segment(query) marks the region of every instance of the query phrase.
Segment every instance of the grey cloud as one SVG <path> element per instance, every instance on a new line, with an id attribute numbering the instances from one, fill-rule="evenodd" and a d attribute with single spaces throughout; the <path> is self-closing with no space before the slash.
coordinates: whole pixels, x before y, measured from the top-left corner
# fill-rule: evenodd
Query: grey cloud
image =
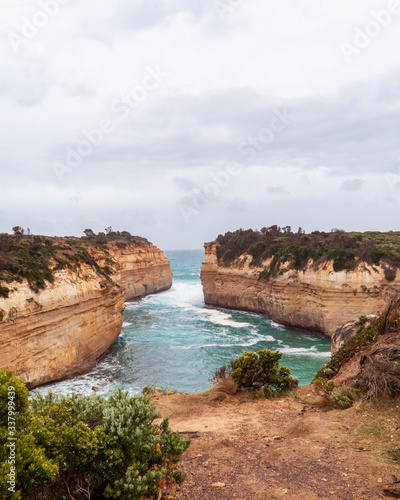
<path id="1" fill-rule="evenodd" d="M 195 187 L 193 183 L 189 180 L 183 177 L 176 177 L 173 179 L 173 183 L 177 186 L 179 190 L 184 191 L 190 191 Z"/>
<path id="2" fill-rule="evenodd" d="M 395 54 L 387 50 L 382 58 L 391 62 L 379 67 L 374 55 L 380 46 L 376 41 L 351 68 L 329 51 L 347 28 L 336 21 L 327 34 L 321 28 L 319 3 L 300 14 L 307 19 L 304 26 L 307 36 L 297 37 L 285 33 L 291 21 L 279 3 L 267 4 L 261 0 L 245 2 L 224 22 L 214 13 L 214 1 L 182 0 L 122 0 L 112 3 L 101 0 L 70 3 L 17 57 L 5 43 L 0 48 L 4 68 L 0 76 L 2 140 L 0 151 L 0 231 L 10 230 L 15 223 L 31 227 L 33 231 L 54 234 L 80 234 L 86 226 L 98 231 L 109 225 L 145 236 L 166 248 L 197 247 L 224 231 L 244 227 L 261 227 L 276 223 L 309 230 L 336 227 L 363 229 L 398 228 L 397 213 L 400 113 L 400 66 Z M 127 80 L 152 63 L 171 65 L 171 77 L 122 122 L 110 110 L 111 102 L 136 83 Z M 247 167 L 187 226 L 179 212 L 179 203 L 192 204 L 193 189 L 202 190 L 213 174 L 234 160 Z M 100 118 L 111 118 L 116 128 L 59 183 L 52 169 L 52 161 L 65 162 L 66 150 L 85 138 L 82 129 L 98 128 Z M 276 111 L 286 109 L 296 117 L 267 140 Z M 264 30 L 264 24 L 277 13 L 281 24 Z M 360 15 L 366 9 L 361 0 L 354 0 Z M 265 18 L 253 16 L 256 8 L 264 9 Z M 277 207 L 277 200 L 288 192 L 284 202 Z M 328 1 L 323 8 L 340 9 Z M 69 70 L 58 58 L 61 52 Z M 289 77 L 298 70 L 299 80 Z M 201 53 L 203 43 L 210 53 Z M 170 43 L 176 52 L 167 53 Z"/>
<path id="3" fill-rule="evenodd" d="M 359 191 L 365 183 L 365 181 L 361 179 L 357 178 L 355 179 L 348 179 L 341 184 L 340 188 L 341 190 L 346 191 Z"/>
<path id="4" fill-rule="evenodd" d="M 289 192 L 282 186 L 270 186 L 266 188 L 266 192 L 269 194 L 289 194 Z"/>
<path id="5" fill-rule="evenodd" d="M 151 114 L 138 117 L 134 115 L 118 129 L 108 149 L 103 155 L 104 159 L 131 157 L 138 163 L 145 158 L 153 163 L 155 168 L 168 165 L 188 168 L 232 160 L 250 164 L 276 166 L 286 165 L 297 166 L 304 170 L 313 169 L 322 165 L 330 169 L 332 175 L 341 175 L 345 172 L 357 173 L 390 171 L 396 163 L 399 153 L 397 132 L 400 127 L 399 106 L 390 106 L 376 89 L 385 84 L 385 79 L 379 79 L 360 88 L 350 89 L 333 99 L 293 100 L 284 104 L 273 102 L 245 89 L 239 89 L 199 96 L 182 95 L 171 98 L 152 107 Z M 259 142 L 259 150 L 252 148 L 255 157 L 249 159 L 240 145 L 252 139 L 256 141 L 260 130 L 267 127 L 276 110 L 285 107 L 297 117 L 267 145 Z M 400 75 L 396 73 L 385 78 L 397 79 Z"/>
<path id="6" fill-rule="evenodd" d="M 169 17 L 174 16 L 183 12 L 189 12 L 196 18 L 200 18 L 204 12 L 208 9 L 206 2 L 200 2 L 197 0 L 165 0 L 160 2 L 159 0 L 141 0 L 136 2 L 126 1 L 116 16 L 116 20 L 125 30 L 142 30 L 152 28 L 163 22 L 167 21 Z"/>

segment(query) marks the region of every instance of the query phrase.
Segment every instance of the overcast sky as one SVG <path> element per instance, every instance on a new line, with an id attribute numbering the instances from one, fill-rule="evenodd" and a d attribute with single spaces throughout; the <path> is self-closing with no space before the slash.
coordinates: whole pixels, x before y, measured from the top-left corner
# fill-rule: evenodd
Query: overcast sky
<path id="1" fill-rule="evenodd" d="M 399 230 L 400 170 L 400 1 L 394 0 L 96 0 L 0 0 L 0 111 L 1 135 L 0 162 L 0 232 L 10 232 L 14 225 L 28 226 L 35 234 L 80 235 L 86 227 L 101 232 L 107 226 L 147 237 L 163 249 L 197 248 L 228 230 L 279 224 L 308 230 Z"/>

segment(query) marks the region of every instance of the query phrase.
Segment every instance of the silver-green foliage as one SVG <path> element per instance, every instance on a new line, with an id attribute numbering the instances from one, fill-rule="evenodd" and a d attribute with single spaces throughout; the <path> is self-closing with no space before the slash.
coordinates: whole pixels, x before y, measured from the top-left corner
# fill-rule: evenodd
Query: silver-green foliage
<path id="1" fill-rule="evenodd" d="M 182 475 L 176 467 L 181 455 L 189 445 L 189 441 L 170 429 L 168 419 L 163 419 L 146 396 L 132 396 L 118 388 L 109 398 L 97 395 L 87 396 L 72 395 L 68 396 L 56 395 L 50 392 L 46 396 L 38 393 L 33 396 L 28 408 L 28 391 L 22 391 L 24 400 L 22 405 L 24 418 L 20 420 L 21 430 L 20 452 L 24 458 L 36 450 L 41 462 L 34 466 L 25 458 L 27 468 L 21 458 L 16 482 L 18 491 L 13 498 L 18 499 L 27 497 L 41 488 L 46 498 L 65 498 L 86 490 L 91 496 L 114 499 L 140 500 L 144 498 L 153 498 L 157 493 L 162 480 L 169 478 L 178 482 L 182 481 Z M 6 484 L 0 481 L 0 499 L 6 492 Z M 8 385 L 11 375 L 7 372 L 4 386 Z M 0 439 L 7 436 L 0 426 Z M 23 437 L 30 443 L 25 450 Z M 21 382 L 14 378 L 14 384 Z M 0 470 L 5 469 L 0 462 Z"/>

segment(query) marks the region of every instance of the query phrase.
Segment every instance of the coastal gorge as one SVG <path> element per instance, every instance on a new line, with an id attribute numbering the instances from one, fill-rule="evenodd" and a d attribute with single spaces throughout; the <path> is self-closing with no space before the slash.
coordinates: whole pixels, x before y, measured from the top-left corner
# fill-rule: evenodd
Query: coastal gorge
<path id="1" fill-rule="evenodd" d="M 15 235 L 0 234 L 0 331 L 1 335 L 0 366 L 11 370 L 31 388 L 53 381 L 73 377 L 91 370 L 117 339 L 121 331 L 125 301 L 138 299 L 147 295 L 169 289 L 172 284 L 172 274 L 169 261 L 162 251 L 144 238 L 132 236 L 126 231 L 94 234 L 90 229 L 83 238 L 70 237 L 54 238 L 43 236 L 25 235 L 17 230 Z"/>

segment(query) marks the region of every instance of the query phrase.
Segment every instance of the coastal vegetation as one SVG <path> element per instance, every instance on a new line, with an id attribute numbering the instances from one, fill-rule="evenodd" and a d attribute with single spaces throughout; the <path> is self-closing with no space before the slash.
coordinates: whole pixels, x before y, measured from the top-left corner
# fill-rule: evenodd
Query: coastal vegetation
<path id="1" fill-rule="evenodd" d="M 260 272 L 259 279 L 267 281 L 283 272 L 283 268 L 299 270 L 305 269 L 310 264 L 316 267 L 325 265 L 332 260 L 334 272 L 351 271 L 360 263 L 383 267 L 386 280 L 390 282 L 396 278 L 396 271 L 400 266 L 400 232 L 348 232 L 338 229 L 334 229 L 330 232 L 315 231 L 307 235 L 300 227 L 297 232 L 293 232 L 289 226 L 282 228 L 275 226 L 265 227 L 259 231 L 240 229 L 234 232 L 228 232 L 223 235 L 219 235 L 217 239 L 217 256 L 220 264 L 230 265 L 243 254 L 249 254 L 252 258 L 250 266 L 263 267 L 266 260 L 270 259 L 269 265 Z"/>
<path id="2" fill-rule="evenodd" d="M 400 300 L 395 300 L 384 314 L 369 322 L 365 316 L 360 317 L 356 334 L 345 342 L 341 348 L 324 367 L 319 370 L 314 381 L 317 391 L 321 392 L 333 401 L 341 395 L 334 393 L 335 384 L 333 380 L 338 374 L 342 370 L 359 355 L 361 368 L 360 374 L 353 380 L 351 388 L 346 388 L 347 393 L 342 395 L 347 397 L 348 406 L 358 396 L 368 400 L 392 399 L 400 396 Z"/>
<path id="3" fill-rule="evenodd" d="M 105 232 L 94 233 L 91 229 L 86 229 L 84 237 L 51 237 L 31 234 L 30 230 L 25 230 L 20 226 L 15 226 L 12 234 L 0 233 L 0 297 L 7 298 L 12 291 L 11 282 L 21 282 L 26 278 L 31 289 L 36 292 L 46 287 L 46 283 L 54 283 L 54 271 L 65 269 L 72 269 L 84 264 L 91 266 L 97 273 L 107 280 L 111 280 L 115 263 L 110 257 L 108 246 L 113 241 L 119 249 L 124 248 L 131 244 L 140 246 L 148 241 L 144 238 L 134 236 L 126 231 L 113 231 L 111 227 L 106 228 Z M 95 251 L 102 252 L 105 265 L 100 266 L 92 255 Z"/>
<path id="4" fill-rule="evenodd" d="M 298 379 L 291 376 L 290 370 L 286 367 L 279 367 L 279 362 L 282 357 L 282 353 L 264 348 L 257 352 L 251 351 L 247 351 L 229 364 L 224 366 L 217 370 L 212 381 L 217 387 L 219 386 L 228 392 L 234 387 L 233 393 L 238 389 L 247 390 L 257 390 L 262 388 L 263 392 L 266 397 L 283 396 L 298 385 Z M 233 384 L 229 382 L 233 380 Z"/>
<path id="5" fill-rule="evenodd" d="M 45 396 L 38 393 L 28 402 L 28 391 L 22 381 L 12 376 L 12 372 L 2 369 L 0 376 L 0 499 L 27 500 L 71 498 L 76 499 L 103 498 L 137 500 L 148 498 L 160 498 L 162 489 L 183 480 L 183 476 L 177 467 L 181 455 L 191 442 L 170 429 L 168 419 L 160 420 L 160 416 L 147 398 L 143 396 L 131 397 L 119 388 L 108 398 L 99 395 L 85 396 L 60 396 L 50 392 Z M 11 450 L 10 443 L 18 443 Z"/>

